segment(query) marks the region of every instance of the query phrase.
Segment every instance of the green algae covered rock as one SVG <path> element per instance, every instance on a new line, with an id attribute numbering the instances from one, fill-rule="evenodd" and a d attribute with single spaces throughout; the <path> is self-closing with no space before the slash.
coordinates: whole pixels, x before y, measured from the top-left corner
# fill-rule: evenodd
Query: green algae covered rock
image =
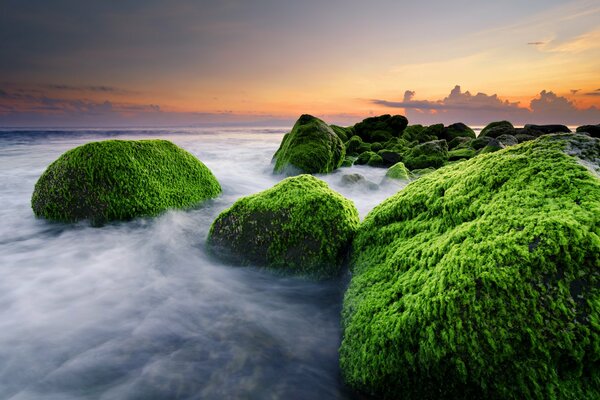
<path id="1" fill-rule="evenodd" d="M 327 124 L 318 118 L 305 114 L 298 119 L 291 132 L 285 135 L 273 158 L 275 162 L 274 173 L 280 174 L 293 175 L 300 173 L 328 173 L 338 168 L 344 160 L 345 150 L 343 142 Z"/>
<path id="2" fill-rule="evenodd" d="M 398 162 L 388 169 L 385 176 L 388 178 L 400 180 L 409 180 L 409 172 L 408 170 L 402 162 Z"/>
<path id="3" fill-rule="evenodd" d="M 141 216 L 154 216 L 169 208 L 187 208 L 198 204 L 207 199 L 216 197 L 221 191 L 221 187 L 210 170 L 194 156 L 167 140 L 107 140 L 89 143 L 67 151 L 49 166 L 36 183 L 31 202 L 33 210 L 36 216 L 58 221 L 69 222 L 88 219 L 95 225 L 114 220 L 127 220 Z"/>
<path id="4" fill-rule="evenodd" d="M 357 391 L 386 399 L 492 398 L 497 399 L 600 399 L 600 181 L 596 174 L 600 166 L 600 140 L 580 135 L 557 135 L 544 137 L 440 169 L 411 183 L 407 187 L 378 206 L 366 217 L 354 239 L 351 264 L 352 278 L 345 296 L 342 314 L 343 339 L 340 350 L 340 364 L 344 380 Z"/>
<path id="5" fill-rule="evenodd" d="M 433 140 L 416 146 L 412 148 L 404 154 L 403 161 L 407 168 L 411 170 L 427 168 L 431 167 L 436 168 L 442 167 L 448 159 L 448 148 L 446 140 Z"/>
<path id="6" fill-rule="evenodd" d="M 476 135 L 472 129 L 463 123 L 458 123 L 451 124 L 447 127 L 445 127 L 441 138 L 445 139 L 449 142 L 457 138 L 468 138 L 475 139 Z"/>
<path id="7" fill-rule="evenodd" d="M 235 263 L 259 266 L 283 273 L 305 276 L 319 279 L 336 276 L 340 273 L 342 264 L 350 242 L 359 224 L 358 213 L 353 203 L 328 187 L 326 183 L 310 175 L 302 175 L 285 179 L 268 190 L 239 199 L 228 209 L 222 212 L 211 226 L 207 243 L 213 254 Z"/>
<path id="8" fill-rule="evenodd" d="M 395 116 L 387 114 L 368 118 L 354 125 L 354 130 L 355 134 L 361 137 L 364 141 L 369 143 L 376 142 L 384 142 L 394 137 L 398 137 L 406 127 L 408 123 L 407 118 L 401 115 L 393 115 Z"/>
<path id="9" fill-rule="evenodd" d="M 502 120 L 504 121 L 498 121 L 492 122 L 485 126 L 480 132 L 479 137 L 486 137 L 495 138 L 501 135 L 506 134 L 515 135 L 515 129 L 512 123 L 508 121 Z"/>

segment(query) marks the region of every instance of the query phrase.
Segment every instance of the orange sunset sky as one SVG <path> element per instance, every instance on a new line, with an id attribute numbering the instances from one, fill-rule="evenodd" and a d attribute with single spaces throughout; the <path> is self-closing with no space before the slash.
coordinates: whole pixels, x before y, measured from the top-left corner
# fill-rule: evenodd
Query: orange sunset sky
<path id="1" fill-rule="evenodd" d="M 509 119 L 519 125 L 528 122 L 577 124 L 600 123 L 600 1 L 541 0 L 523 1 L 376 1 L 372 2 L 354 1 L 125 1 L 119 2 L 31 1 L 0 1 L 0 127 L 21 126 L 190 126 L 238 124 L 259 125 L 286 125 L 303 113 L 315 114 L 332 123 L 351 124 L 367 116 L 388 113 L 406 114 L 412 123 L 457 122 L 480 125 L 495 119 Z"/>

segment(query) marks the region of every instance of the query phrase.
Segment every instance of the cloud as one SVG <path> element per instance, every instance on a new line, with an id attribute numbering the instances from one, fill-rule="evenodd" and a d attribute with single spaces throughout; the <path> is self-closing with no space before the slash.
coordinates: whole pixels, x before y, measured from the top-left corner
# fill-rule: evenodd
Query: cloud
<path id="1" fill-rule="evenodd" d="M 145 104 L 109 101 L 110 100 L 99 101 L 82 98 L 78 99 L 55 97 L 34 89 L 10 88 L 0 90 L 0 127 L 146 127 L 209 126 L 287 126 L 292 124 L 296 116 L 288 118 L 269 114 L 237 114 L 230 110 L 210 112 L 181 112 L 163 111 L 160 105 L 154 104 Z"/>
<path id="2" fill-rule="evenodd" d="M 582 89 L 572 89 L 570 90 L 571 94 L 572 94 L 574 95 L 580 91 Z"/>
<path id="3" fill-rule="evenodd" d="M 600 48 L 600 29 L 590 31 L 576 37 L 561 41 L 552 40 L 540 48 L 544 51 L 555 53 L 565 53 L 576 54 L 599 48 Z"/>
<path id="4" fill-rule="evenodd" d="M 527 45 L 542 45 L 546 43 L 541 41 L 536 41 L 534 42 L 528 42 Z"/>
<path id="5" fill-rule="evenodd" d="M 57 84 L 41 84 L 40 87 L 53 90 L 65 91 L 84 92 L 97 92 L 102 93 L 125 94 L 131 94 L 136 93 L 129 90 L 124 89 L 112 86 L 100 85 L 79 85 Z"/>
<path id="6" fill-rule="evenodd" d="M 474 125 L 484 125 L 492 121 L 507 119 L 518 125 L 529 123 L 558 123 L 572 125 L 597 122 L 600 118 L 600 110 L 595 107 L 584 109 L 577 108 L 573 102 L 562 96 L 557 95 L 551 91 L 542 90 L 538 96 L 530 101 L 530 108 L 521 107 L 519 103 L 500 99 L 496 94 L 490 95 L 483 93 L 472 94 L 468 91 L 463 93 L 457 84 L 448 96 L 441 100 L 414 100 L 415 92 L 407 90 L 404 94 L 403 101 L 371 100 L 371 103 L 392 108 L 402 108 L 411 123 L 450 123 L 460 121 Z"/>
<path id="7" fill-rule="evenodd" d="M 596 89 L 595 91 L 591 92 L 583 93 L 587 96 L 600 96 L 600 89 Z"/>

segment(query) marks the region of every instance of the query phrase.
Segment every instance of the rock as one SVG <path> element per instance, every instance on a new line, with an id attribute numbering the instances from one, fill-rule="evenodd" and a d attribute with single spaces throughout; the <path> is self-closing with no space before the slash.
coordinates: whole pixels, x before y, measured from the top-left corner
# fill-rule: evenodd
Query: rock
<path id="1" fill-rule="evenodd" d="M 358 151 L 363 142 L 361 138 L 358 136 L 354 135 L 345 143 L 346 153 L 346 154 L 351 155 L 357 155 L 361 153 Z"/>
<path id="2" fill-rule="evenodd" d="M 318 118 L 305 114 L 300 117 L 293 127 L 291 132 L 285 135 L 278 150 L 274 155 L 274 173 L 290 175 L 301 173 L 328 173 L 338 168 L 344 160 L 345 154 L 344 144 L 328 125 Z"/>
<path id="3" fill-rule="evenodd" d="M 468 146 L 476 150 L 479 150 L 483 148 L 489 144 L 489 143 L 493 142 L 497 143 L 494 138 L 487 136 L 479 136 L 479 137 L 475 139 L 468 143 Z"/>
<path id="4" fill-rule="evenodd" d="M 504 134 L 515 135 L 516 132 L 514 126 L 508 121 L 497 121 L 489 124 L 482 129 L 478 137 L 480 138 L 485 137 L 496 138 Z"/>
<path id="5" fill-rule="evenodd" d="M 444 139 L 449 142 L 456 138 L 468 138 L 475 139 L 476 135 L 472 129 L 463 123 L 455 123 L 448 126 L 444 128 L 441 139 Z"/>
<path id="6" fill-rule="evenodd" d="M 356 159 L 356 157 L 350 156 L 347 155 L 344 160 L 341 166 L 342 167 L 351 167 Z"/>
<path id="7" fill-rule="evenodd" d="M 231 207 L 220 214 L 211 226 L 208 238 L 208 245 L 212 254 L 233 263 L 263 267 L 282 273 L 304 276 L 319 279 L 333 277 L 339 275 L 350 242 L 359 223 L 358 213 L 353 203 L 328 187 L 326 183 L 310 175 L 301 175 L 285 179 L 268 190 L 239 199 Z"/>
<path id="8" fill-rule="evenodd" d="M 388 178 L 392 179 L 401 180 L 409 180 L 409 172 L 408 170 L 402 162 L 398 162 L 388 169 L 385 176 Z"/>
<path id="9" fill-rule="evenodd" d="M 354 125 L 354 130 L 355 134 L 361 137 L 363 141 L 371 143 L 376 141 L 380 142 L 384 142 L 393 137 L 399 137 L 402 131 L 406 128 L 408 121 L 403 115 L 393 115 L 386 114 L 380 116 L 368 118 Z"/>
<path id="10" fill-rule="evenodd" d="M 407 168 L 411 170 L 416 169 L 421 169 L 430 167 L 437 168 L 441 167 L 448 159 L 448 151 L 447 142 L 444 140 L 435 140 L 418 145 L 412 148 L 404 154 L 403 161 Z"/>
<path id="11" fill-rule="evenodd" d="M 470 143 L 473 139 L 466 137 L 457 137 L 453 139 L 448 143 L 448 148 L 451 150 L 459 146 L 464 147 L 468 147 L 468 143 Z"/>
<path id="12" fill-rule="evenodd" d="M 401 153 L 395 151 L 387 150 L 380 150 L 377 154 L 382 157 L 383 163 L 383 164 L 387 166 L 391 166 L 401 161 L 402 157 Z"/>
<path id="13" fill-rule="evenodd" d="M 458 149 L 452 150 L 448 152 L 448 161 L 453 161 L 469 159 L 475 156 L 476 155 L 476 151 L 472 149 L 468 148 L 462 148 Z"/>
<path id="14" fill-rule="evenodd" d="M 355 161 L 354 164 L 357 165 L 366 165 L 372 157 L 377 155 L 377 154 L 371 151 L 368 151 L 361 153 Z"/>
<path id="15" fill-rule="evenodd" d="M 556 124 L 552 125 L 542 125 L 526 124 L 524 127 L 525 131 L 530 130 L 541 132 L 544 134 L 559 133 L 569 133 L 572 131 L 564 125 L 560 125 Z"/>
<path id="16" fill-rule="evenodd" d="M 534 140 L 537 137 L 532 135 L 522 133 L 518 133 L 513 136 L 519 141 L 517 142 L 522 143 L 526 141 Z"/>
<path id="17" fill-rule="evenodd" d="M 383 159 L 380 155 L 376 154 L 373 155 L 372 154 L 367 163 L 368 166 L 377 167 L 385 167 Z"/>
<path id="18" fill-rule="evenodd" d="M 360 174 L 357 173 L 353 174 L 347 174 L 342 176 L 341 181 L 342 186 L 360 186 L 365 187 L 370 190 L 376 190 L 380 187 L 373 182 L 369 181 L 363 176 Z"/>
<path id="19" fill-rule="evenodd" d="M 350 139 L 349 138 L 353 136 L 353 131 L 352 127 L 348 127 L 348 128 L 335 125 L 329 125 L 335 134 L 339 137 L 342 142 L 346 142 Z"/>
<path id="20" fill-rule="evenodd" d="M 519 143 L 518 139 L 514 136 L 506 134 L 504 134 L 497 137 L 496 140 L 500 143 L 502 147 L 506 147 L 515 145 Z"/>
<path id="21" fill-rule="evenodd" d="M 383 147 L 381 143 L 377 142 L 373 143 L 372 142 L 370 150 L 374 152 L 377 152 L 383 149 Z"/>
<path id="22" fill-rule="evenodd" d="M 351 265 L 352 277 L 344 299 L 342 314 L 342 344 L 339 352 L 341 373 L 346 383 L 358 392 L 384 399 L 526 398 L 600 399 L 600 329 L 597 324 L 600 319 L 600 182 L 598 177 L 580 165 L 581 160 L 565 154 L 595 153 L 600 147 L 600 140 L 579 135 L 560 135 L 564 138 L 547 136 L 438 170 L 413 182 L 375 208 L 363 221 L 353 242 Z"/>
<path id="23" fill-rule="evenodd" d="M 108 140 L 86 144 L 67 151 L 49 166 L 36 183 L 30 204 L 36 216 L 58 221 L 73 222 L 86 219 L 97 226 L 109 221 L 128 220 L 142 216 L 154 216 L 170 208 L 188 208 L 215 197 L 221 192 L 221 187 L 210 170 L 194 156 L 166 140 Z"/>
<path id="24" fill-rule="evenodd" d="M 497 139 L 490 138 L 490 141 L 482 148 L 478 151 L 478 154 L 482 154 L 495 152 L 504 148 L 504 144 L 503 146 Z"/>
<path id="25" fill-rule="evenodd" d="M 576 130 L 576 132 L 581 133 L 585 132 L 589 134 L 589 135 L 593 137 L 600 138 L 600 124 L 595 124 L 597 125 L 587 125 L 579 126 Z"/>

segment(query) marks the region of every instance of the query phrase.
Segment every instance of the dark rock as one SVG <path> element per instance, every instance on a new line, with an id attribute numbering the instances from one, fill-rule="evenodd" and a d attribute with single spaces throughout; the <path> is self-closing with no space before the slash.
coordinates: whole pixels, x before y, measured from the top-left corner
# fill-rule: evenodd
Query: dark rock
<path id="1" fill-rule="evenodd" d="M 416 169 L 421 169 L 430 167 L 437 168 L 441 167 L 448 159 L 448 148 L 446 140 L 436 140 L 417 145 L 405 153 L 403 159 L 405 166 L 411 170 Z"/>
<path id="2" fill-rule="evenodd" d="M 508 121 L 497 121 L 489 124 L 483 128 L 478 137 L 488 137 L 495 138 L 504 134 L 514 135 L 516 133 L 513 125 Z"/>
<path id="3" fill-rule="evenodd" d="M 600 138 L 600 124 L 595 124 L 597 125 L 587 125 L 579 126 L 576 130 L 576 132 L 580 133 L 585 132 L 589 134 L 589 135 L 593 137 Z"/>
<path id="4" fill-rule="evenodd" d="M 514 136 L 506 134 L 504 134 L 499 136 L 495 139 L 503 146 L 501 147 L 506 147 L 515 145 L 519 143 L 518 139 Z"/>
<path id="5" fill-rule="evenodd" d="M 542 132 L 543 134 L 560 133 L 569 133 L 572 131 L 564 125 L 560 125 L 556 124 L 552 125 L 544 125 L 526 124 L 524 127 L 525 130 Z"/>

